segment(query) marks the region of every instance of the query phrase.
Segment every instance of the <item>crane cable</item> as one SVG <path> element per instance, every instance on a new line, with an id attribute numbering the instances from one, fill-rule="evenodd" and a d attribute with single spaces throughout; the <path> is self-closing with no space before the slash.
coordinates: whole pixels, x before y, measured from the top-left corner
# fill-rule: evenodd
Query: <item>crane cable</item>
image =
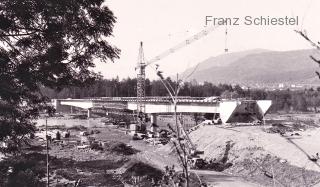
<path id="1" fill-rule="evenodd" d="M 224 48 L 225 52 L 226 54 L 229 50 L 227 44 L 227 40 L 228 32 L 227 27 L 226 25 L 225 32 L 225 50 Z"/>

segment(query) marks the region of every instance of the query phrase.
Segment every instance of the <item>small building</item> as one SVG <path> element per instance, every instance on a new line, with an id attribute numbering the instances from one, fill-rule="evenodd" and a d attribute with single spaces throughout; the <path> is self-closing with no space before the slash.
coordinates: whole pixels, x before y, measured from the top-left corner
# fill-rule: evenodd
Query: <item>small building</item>
<path id="1" fill-rule="evenodd" d="M 80 131 L 79 135 L 80 133 L 80 136 L 88 136 L 90 134 L 86 131 Z"/>
<path id="2" fill-rule="evenodd" d="M 130 123 L 129 128 L 128 130 L 130 135 L 135 135 L 133 134 L 137 133 L 138 129 L 139 131 L 139 126 L 136 124 L 131 124 Z"/>

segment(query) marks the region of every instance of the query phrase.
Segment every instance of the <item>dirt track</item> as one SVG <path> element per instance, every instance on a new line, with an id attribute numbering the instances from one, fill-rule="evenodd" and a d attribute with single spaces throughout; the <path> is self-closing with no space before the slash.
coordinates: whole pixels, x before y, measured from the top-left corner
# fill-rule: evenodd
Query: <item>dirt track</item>
<path id="1" fill-rule="evenodd" d="M 261 186 L 244 180 L 243 178 L 234 176 L 219 172 L 204 170 L 191 170 L 191 172 L 195 172 L 196 174 L 200 176 L 201 180 L 205 181 L 210 185 L 208 186 L 223 187 L 256 187 Z"/>

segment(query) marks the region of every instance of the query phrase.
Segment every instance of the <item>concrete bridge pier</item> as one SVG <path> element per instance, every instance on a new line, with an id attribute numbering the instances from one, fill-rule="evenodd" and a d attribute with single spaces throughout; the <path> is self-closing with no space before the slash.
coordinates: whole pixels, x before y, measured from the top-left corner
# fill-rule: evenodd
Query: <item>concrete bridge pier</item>
<path id="1" fill-rule="evenodd" d="M 156 113 L 152 113 L 151 116 L 150 120 L 151 124 L 157 124 L 157 114 Z"/>
<path id="2" fill-rule="evenodd" d="M 87 118 L 91 118 L 92 116 L 92 109 L 90 107 L 87 111 Z"/>
<path id="3" fill-rule="evenodd" d="M 54 107 L 54 109 L 57 111 L 55 112 L 59 112 L 61 107 L 61 101 L 57 99 L 54 99 L 52 103 Z"/>

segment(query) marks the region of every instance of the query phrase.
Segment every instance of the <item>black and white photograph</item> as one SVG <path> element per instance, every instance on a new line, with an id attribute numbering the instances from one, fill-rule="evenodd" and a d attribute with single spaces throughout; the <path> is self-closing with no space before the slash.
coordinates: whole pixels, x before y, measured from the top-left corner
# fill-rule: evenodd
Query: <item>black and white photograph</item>
<path id="1" fill-rule="evenodd" d="M 320 0 L 107 0 L 0 0 L 0 187 L 320 187 Z"/>

